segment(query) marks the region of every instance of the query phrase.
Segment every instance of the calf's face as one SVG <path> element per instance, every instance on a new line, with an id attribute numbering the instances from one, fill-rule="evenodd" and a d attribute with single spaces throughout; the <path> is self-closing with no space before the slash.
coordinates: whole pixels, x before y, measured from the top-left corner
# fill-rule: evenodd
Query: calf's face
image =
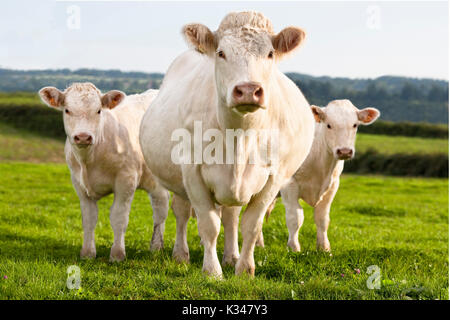
<path id="1" fill-rule="evenodd" d="M 325 141 L 329 152 L 333 154 L 336 159 L 341 160 L 347 160 L 353 158 L 355 154 L 355 144 L 357 129 L 359 125 L 368 125 L 372 123 L 379 117 L 380 113 L 376 108 L 367 108 L 360 110 L 353 105 L 349 100 L 336 100 L 329 103 L 326 107 L 322 108 L 315 106 L 311 106 L 315 118 L 318 125 L 322 126 L 321 136 Z"/>
<path id="2" fill-rule="evenodd" d="M 258 110 L 267 108 L 271 92 L 270 84 L 274 76 L 274 71 L 276 67 L 276 63 L 282 56 L 298 47 L 305 37 L 305 33 L 301 29 L 293 27 L 286 28 L 276 35 L 270 32 L 271 27 L 267 29 L 254 27 L 249 24 L 221 27 L 214 34 L 206 26 L 199 24 L 189 24 L 184 27 L 183 31 L 188 43 L 194 46 L 197 51 L 208 56 L 214 60 L 216 89 L 220 106 L 227 108 L 236 112 L 241 116 Z M 245 19 L 248 13 L 235 14 L 236 19 L 241 18 Z M 261 15 L 253 19 L 266 19 Z M 227 16 L 223 21 L 227 21 Z"/>
<path id="3" fill-rule="evenodd" d="M 70 143 L 78 148 L 86 148 L 93 145 L 101 139 L 101 130 L 104 118 L 102 112 L 106 108 L 111 109 L 118 105 L 124 98 L 125 94 L 116 90 L 110 91 L 104 95 L 93 85 L 89 83 L 74 84 L 62 92 L 53 87 L 45 87 L 39 91 L 41 99 L 49 106 L 57 109 L 63 112 L 63 118 L 65 130 Z"/>

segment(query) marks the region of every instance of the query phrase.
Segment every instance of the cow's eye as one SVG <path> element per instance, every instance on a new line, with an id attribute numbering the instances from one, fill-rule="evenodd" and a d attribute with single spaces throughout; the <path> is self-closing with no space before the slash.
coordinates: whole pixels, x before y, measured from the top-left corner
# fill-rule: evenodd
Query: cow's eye
<path id="1" fill-rule="evenodd" d="M 223 51 L 218 51 L 217 55 L 221 58 L 224 59 L 226 59 L 226 57 Z"/>
<path id="2" fill-rule="evenodd" d="M 327 123 L 327 128 L 330 129 L 331 129 L 331 126 L 328 124 Z"/>
<path id="3" fill-rule="evenodd" d="M 67 109 L 65 109 L 65 113 L 68 114 L 70 114 L 70 111 Z"/>
<path id="4" fill-rule="evenodd" d="M 270 51 L 268 55 L 268 58 L 271 59 L 273 58 L 273 51 Z"/>
<path id="5" fill-rule="evenodd" d="M 101 109 L 100 108 L 97 112 L 97 114 L 100 114 L 101 113 Z"/>
<path id="6" fill-rule="evenodd" d="M 354 123 L 353 128 L 357 128 L 357 124 L 355 124 Z"/>

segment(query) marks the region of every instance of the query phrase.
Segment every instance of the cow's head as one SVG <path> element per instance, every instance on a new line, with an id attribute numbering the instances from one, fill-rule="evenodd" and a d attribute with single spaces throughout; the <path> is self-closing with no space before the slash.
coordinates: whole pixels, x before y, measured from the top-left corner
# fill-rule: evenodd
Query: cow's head
<path id="1" fill-rule="evenodd" d="M 39 92 L 41 99 L 49 106 L 63 112 L 63 116 L 65 131 L 69 139 L 70 143 L 78 148 L 85 148 L 94 144 L 102 138 L 101 130 L 104 118 L 103 111 L 106 109 L 111 109 L 118 105 L 124 98 L 125 94 L 121 91 L 113 90 L 103 94 L 91 83 L 74 83 L 63 92 L 54 87 L 44 87 Z"/>
<path id="2" fill-rule="evenodd" d="M 367 108 L 360 110 L 353 105 L 349 100 L 333 100 L 326 107 L 322 108 L 315 106 L 311 106 L 315 119 L 320 127 L 321 133 L 319 136 L 324 139 L 329 151 L 333 154 L 336 159 L 345 160 L 353 158 L 355 151 L 355 142 L 357 129 L 360 124 L 365 125 L 371 124 L 379 117 L 380 113 L 376 108 Z"/>
<path id="3" fill-rule="evenodd" d="M 189 24 L 183 27 L 183 31 L 188 43 L 192 45 L 197 51 L 213 59 L 215 63 L 215 77 L 218 96 L 220 106 L 228 108 L 241 116 L 258 110 L 267 108 L 270 94 L 271 80 L 273 79 L 277 61 L 300 45 L 305 36 L 304 30 L 294 27 L 287 27 L 278 34 L 274 34 L 271 22 L 260 13 L 250 12 L 229 13 L 222 21 L 217 32 L 212 32 L 205 26 L 201 24 Z"/>

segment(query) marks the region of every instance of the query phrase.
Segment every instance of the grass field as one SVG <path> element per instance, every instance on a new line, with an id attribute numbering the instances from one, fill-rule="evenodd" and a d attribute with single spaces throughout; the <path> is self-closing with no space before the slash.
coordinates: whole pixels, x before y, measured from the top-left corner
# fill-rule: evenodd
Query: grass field
<path id="1" fill-rule="evenodd" d="M 447 139 L 434 139 L 415 137 L 392 136 L 358 133 L 356 143 L 356 152 L 361 153 L 366 151 L 369 149 L 374 149 L 378 152 L 384 154 L 404 153 L 411 154 L 430 154 L 441 153 L 448 154 L 449 143 Z"/>
<path id="2" fill-rule="evenodd" d="M 71 185 L 67 167 L 63 164 L 37 164 L 13 162 L 0 164 L 0 299 L 292 299 L 448 299 L 448 179 L 436 179 L 394 178 L 377 176 L 344 176 L 332 209 L 329 236 L 332 247 L 332 255 L 315 251 L 315 231 L 311 208 L 305 205 L 305 221 L 300 237 L 303 252 L 291 253 L 286 248 L 287 232 L 284 221 L 284 210 L 280 202 L 264 227 L 266 247 L 255 249 L 256 279 L 235 276 L 232 268 L 224 268 L 224 281 L 210 280 L 201 273 L 203 255 L 194 219 L 190 221 L 188 238 L 192 262 L 188 265 L 175 263 L 171 257 L 175 234 L 175 218 L 170 211 L 166 226 L 165 249 L 161 252 L 148 252 L 152 230 L 152 216 L 147 194 L 138 190 L 133 205 L 126 239 L 127 260 L 119 264 L 110 264 L 108 260 L 112 237 L 108 209 L 112 202 L 112 196 L 100 201 L 99 221 L 96 230 L 97 256 L 96 260 L 84 261 L 79 259 L 82 237 L 81 217 L 77 197 Z M 81 267 L 81 290 L 70 290 L 66 288 L 67 269 L 71 264 Z M 373 264 L 381 269 L 381 289 L 369 290 L 365 284 L 369 276 L 366 271 Z M 223 233 L 218 240 L 218 251 L 220 260 L 223 250 Z"/>

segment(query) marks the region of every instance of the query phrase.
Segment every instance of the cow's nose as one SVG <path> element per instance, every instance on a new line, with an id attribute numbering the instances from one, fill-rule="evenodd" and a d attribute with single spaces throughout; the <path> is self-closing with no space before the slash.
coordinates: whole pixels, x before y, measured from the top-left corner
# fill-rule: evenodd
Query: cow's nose
<path id="1" fill-rule="evenodd" d="M 260 84 L 253 82 L 246 82 L 235 86 L 233 90 L 233 96 L 234 104 L 239 105 L 245 104 L 262 105 L 264 100 L 264 93 L 263 89 Z"/>
<path id="2" fill-rule="evenodd" d="M 347 159 L 351 158 L 353 154 L 353 150 L 349 148 L 340 148 L 338 149 L 337 150 L 337 155 L 339 159 Z"/>
<path id="3" fill-rule="evenodd" d="M 74 136 L 74 142 L 78 145 L 88 145 L 92 144 L 92 136 L 86 133 L 81 133 Z"/>

